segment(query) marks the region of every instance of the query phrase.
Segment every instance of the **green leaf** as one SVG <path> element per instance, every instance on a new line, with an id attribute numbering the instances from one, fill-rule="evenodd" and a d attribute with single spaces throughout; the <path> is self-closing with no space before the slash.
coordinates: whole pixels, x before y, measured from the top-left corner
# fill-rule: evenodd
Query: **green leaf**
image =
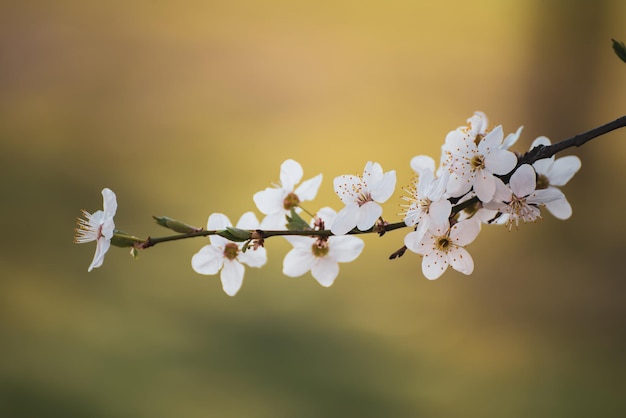
<path id="1" fill-rule="evenodd" d="M 612 39 L 613 44 L 612 44 L 615 54 L 624 62 L 626 62 L 626 45 L 622 42 L 620 42 L 614 39 Z"/>
<path id="2" fill-rule="evenodd" d="M 291 208 L 291 212 L 290 215 L 286 215 L 287 222 L 286 226 L 288 230 L 293 231 L 309 230 L 311 229 L 307 222 L 303 219 L 296 213 L 295 208 Z"/>

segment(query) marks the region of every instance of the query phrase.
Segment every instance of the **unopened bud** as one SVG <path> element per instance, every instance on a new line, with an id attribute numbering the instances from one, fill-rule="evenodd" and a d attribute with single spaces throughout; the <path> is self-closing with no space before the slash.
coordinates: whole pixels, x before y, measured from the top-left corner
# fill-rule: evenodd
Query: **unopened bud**
<path id="1" fill-rule="evenodd" d="M 251 239 L 251 232 L 247 230 L 240 229 L 238 228 L 228 227 L 224 230 L 218 231 L 216 235 L 222 236 L 222 237 L 234 242 L 242 242 L 247 241 Z"/>
<path id="2" fill-rule="evenodd" d="M 140 238 L 130 235 L 122 231 L 116 229 L 112 238 L 111 239 L 111 244 L 115 246 L 124 248 L 125 247 L 134 247 L 139 244 L 144 242 L 144 240 Z"/>

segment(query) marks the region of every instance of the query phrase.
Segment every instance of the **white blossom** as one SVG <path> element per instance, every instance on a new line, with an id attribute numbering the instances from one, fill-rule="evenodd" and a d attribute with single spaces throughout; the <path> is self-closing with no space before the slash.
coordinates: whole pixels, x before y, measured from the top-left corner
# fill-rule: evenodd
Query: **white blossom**
<path id="1" fill-rule="evenodd" d="M 99 210 L 92 214 L 84 210 L 82 212 L 84 219 L 78 217 L 78 225 L 75 231 L 74 243 L 84 243 L 96 241 L 96 249 L 93 260 L 88 268 L 88 273 L 94 268 L 100 267 L 103 263 L 105 254 L 109 250 L 115 227 L 113 219 L 116 213 L 117 207 L 116 194 L 108 188 L 104 188 L 101 193 L 103 197 L 103 210 Z"/>
<path id="2" fill-rule="evenodd" d="M 286 238 L 294 246 L 286 255 L 283 262 L 283 273 L 290 277 L 298 277 L 310 271 L 312 275 L 322 286 L 327 287 L 332 285 L 339 272 L 339 263 L 345 263 L 353 261 L 360 255 L 364 247 L 364 241 L 354 236 L 347 235 L 343 236 L 318 237 L 300 236 L 291 236 Z M 318 213 L 318 225 L 321 219 L 321 227 L 332 225 L 337 216 L 335 211 L 329 208 L 323 208 Z"/>
<path id="3" fill-rule="evenodd" d="M 537 189 L 552 189 L 566 184 L 581 167 L 581 161 L 577 156 L 571 155 L 556 159 L 555 156 L 537 161 L 532 165 L 537 174 Z M 572 208 L 565 196 L 563 198 L 545 203 L 545 206 L 552 215 L 561 220 L 568 219 L 572 214 Z M 536 138 L 531 145 L 531 149 L 541 145 L 548 146 L 552 144 L 546 136 Z"/>
<path id="4" fill-rule="evenodd" d="M 449 265 L 456 270 L 467 275 L 472 274 L 474 267 L 473 259 L 464 247 L 472 242 L 480 231 L 480 223 L 472 220 L 465 220 L 457 223 L 451 228 L 449 222 L 429 227 L 425 234 L 420 237 L 417 232 L 411 232 L 405 236 L 404 243 L 408 249 L 423 256 L 422 261 L 422 269 L 424 276 L 430 280 L 438 279 L 446 270 Z"/>
<path id="5" fill-rule="evenodd" d="M 348 175 L 339 176 L 334 179 L 334 191 L 346 206 L 341 209 L 331 227 L 331 231 L 336 235 L 344 235 L 355 227 L 362 231 L 371 228 L 382 214 L 382 208 L 379 203 L 385 203 L 394 192 L 396 181 L 396 175 L 395 170 L 384 173 L 380 163 L 368 161 L 365 166 L 362 176 Z"/>
<path id="6" fill-rule="evenodd" d="M 296 208 L 303 201 L 309 201 L 314 199 L 320 186 L 322 179 L 322 173 L 308 180 L 304 181 L 296 188 L 303 176 L 303 170 L 300 164 L 292 159 L 288 159 L 281 164 L 280 173 L 280 182 L 273 187 L 269 187 L 264 190 L 254 194 L 253 199 L 258 209 L 267 216 L 261 221 L 261 228 L 266 229 L 285 229 L 286 220 L 285 215 L 289 214 L 292 208 Z"/>
<path id="7" fill-rule="evenodd" d="M 196 272 L 205 275 L 214 275 L 221 270 L 220 276 L 224 292 L 230 296 L 234 296 L 238 292 L 242 285 L 245 269 L 243 264 L 253 267 L 261 267 L 267 262 L 266 248 L 260 247 L 256 249 L 249 248 L 246 252 L 242 251 L 243 243 L 236 243 L 228 240 L 218 235 L 210 235 L 210 244 L 203 247 L 193 256 L 191 261 L 192 267 Z M 219 213 L 214 213 L 209 216 L 207 224 L 207 230 L 223 230 L 232 225 L 227 216 Z M 249 230 L 258 228 L 259 224 L 253 212 L 245 212 L 237 223 L 237 228 Z"/>

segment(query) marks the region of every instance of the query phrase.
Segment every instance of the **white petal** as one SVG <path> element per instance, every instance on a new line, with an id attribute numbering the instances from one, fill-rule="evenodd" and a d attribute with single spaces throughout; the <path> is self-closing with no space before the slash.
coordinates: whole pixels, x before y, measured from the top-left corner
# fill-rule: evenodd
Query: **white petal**
<path id="1" fill-rule="evenodd" d="M 287 213 L 284 209 L 280 212 L 274 213 L 265 217 L 261 222 L 259 228 L 266 230 L 285 230 L 287 222 L 286 215 Z"/>
<path id="2" fill-rule="evenodd" d="M 448 252 L 447 257 L 448 261 L 453 268 L 458 271 L 464 274 L 468 275 L 472 273 L 474 268 L 474 263 L 472 258 L 470 254 L 464 248 L 460 247 L 452 247 Z"/>
<path id="3" fill-rule="evenodd" d="M 446 199 L 443 199 L 435 202 L 432 202 L 429 209 L 429 213 L 431 221 L 438 224 L 445 223 L 443 222 L 447 221 L 451 213 L 452 205 L 450 201 Z"/>
<path id="4" fill-rule="evenodd" d="M 430 250 L 430 246 L 423 245 L 424 235 L 426 233 L 426 229 L 418 229 L 419 230 L 410 232 L 404 237 L 404 244 L 409 250 L 418 254 L 423 254 L 429 250 Z"/>
<path id="5" fill-rule="evenodd" d="M 501 146 L 499 147 L 502 149 L 508 149 L 517 142 L 521 134 L 521 132 L 523 128 L 524 127 L 520 126 L 515 133 L 512 133 L 506 136 L 503 141 Z"/>
<path id="6" fill-rule="evenodd" d="M 534 191 L 527 199 L 528 204 L 546 204 L 546 203 L 565 198 L 565 195 L 558 189 L 554 187 L 549 187 L 546 189 L 542 189 Z"/>
<path id="7" fill-rule="evenodd" d="M 283 261 L 283 274 L 284 274 L 290 277 L 298 277 L 304 274 L 312 268 L 317 258 L 311 253 L 311 247 L 307 248 L 294 248 L 287 253 Z"/>
<path id="8" fill-rule="evenodd" d="M 238 255 L 237 259 L 241 262 L 251 267 L 259 268 L 266 264 L 267 260 L 267 253 L 265 247 L 260 247 L 256 249 L 248 248 L 246 252 L 242 252 Z"/>
<path id="9" fill-rule="evenodd" d="M 396 174 L 395 170 L 391 170 L 383 175 L 382 179 L 377 186 L 375 190 L 371 190 L 371 195 L 373 200 L 377 202 L 382 203 L 388 200 L 394 192 L 396 183 Z"/>
<path id="10" fill-rule="evenodd" d="M 480 223 L 478 221 L 470 220 L 465 220 L 460 222 L 459 222 L 453 226 L 450 232 L 450 237 L 454 244 L 461 246 L 465 246 L 469 244 L 474 241 L 480 231 L 481 227 Z"/>
<path id="11" fill-rule="evenodd" d="M 532 165 L 535 170 L 537 174 L 541 175 L 542 174 L 548 177 L 549 179 L 549 174 L 553 164 L 554 164 L 555 159 L 556 158 L 552 157 L 550 158 L 546 158 L 539 160 L 535 161 Z"/>
<path id="12" fill-rule="evenodd" d="M 207 224 L 207 230 L 223 230 L 227 227 L 231 227 L 232 225 L 229 219 L 226 215 L 219 213 L 214 213 L 209 216 Z M 211 244 L 217 247 L 222 247 L 231 241 L 217 235 L 212 235 L 208 237 L 211 243 Z"/>
<path id="13" fill-rule="evenodd" d="M 442 198 L 442 197 L 446 191 L 447 185 L 450 177 L 450 173 L 448 170 L 444 170 L 440 177 L 434 181 L 433 186 L 427 195 L 432 201 L 436 201 Z"/>
<path id="14" fill-rule="evenodd" d="M 333 182 L 334 184 L 334 190 L 343 203 L 347 205 L 356 203 L 359 196 L 363 187 L 361 180 L 358 176 L 350 175 L 343 175 L 335 178 Z"/>
<path id="15" fill-rule="evenodd" d="M 322 181 L 322 173 L 312 178 L 301 183 L 295 191 L 295 193 L 301 201 L 310 201 L 314 199 L 317 193 Z"/>
<path id="16" fill-rule="evenodd" d="M 325 228 L 328 229 L 330 228 L 337 216 L 337 212 L 333 209 L 329 207 L 324 207 L 319 210 L 318 210 L 316 214 L 319 218 L 323 220 L 325 224 Z"/>
<path id="17" fill-rule="evenodd" d="M 362 180 L 367 191 L 371 191 L 377 188 L 383 179 L 383 171 L 382 167 L 379 163 L 375 162 L 368 161 L 364 169 L 363 173 Z"/>
<path id="18" fill-rule="evenodd" d="M 107 188 L 105 188 L 101 191 L 103 198 L 103 210 L 106 218 L 112 218 L 116 214 L 117 206 L 116 196 L 114 192 Z"/>
<path id="19" fill-rule="evenodd" d="M 494 176 L 486 170 L 479 170 L 476 174 L 473 186 L 477 196 L 482 202 L 488 202 L 492 200 L 496 190 L 496 184 Z"/>
<path id="20" fill-rule="evenodd" d="M 531 166 L 527 164 L 522 164 L 513 174 L 510 179 L 510 187 L 512 191 L 516 196 L 521 197 L 527 196 L 535 190 L 536 186 L 536 176 L 535 172 Z"/>
<path id="21" fill-rule="evenodd" d="M 535 139 L 531 145 L 530 149 L 532 150 L 534 148 L 540 145 L 547 146 L 551 145 L 551 141 L 547 137 L 543 136 L 540 136 Z"/>
<path id="22" fill-rule="evenodd" d="M 318 259 L 316 263 L 312 266 L 311 272 L 313 276 L 322 286 L 327 287 L 331 286 L 338 275 L 339 269 L 338 263 L 330 258 L 326 257 L 324 258 Z"/>
<path id="23" fill-rule="evenodd" d="M 430 280 L 434 280 L 440 277 L 446 270 L 448 266 L 448 262 L 446 258 L 442 253 L 436 251 L 432 251 L 427 253 L 423 256 L 422 263 L 422 270 L 425 277 Z"/>
<path id="24" fill-rule="evenodd" d="M 357 226 L 359 230 L 364 231 L 370 228 L 375 224 L 378 219 L 382 214 L 383 210 L 381 206 L 377 202 L 369 201 L 362 205 L 358 210 Z"/>
<path id="25" fill-rule="evenodd" d="M 230 296 L 234 296 L 238 292 L 242 285 L 245 270 L 244 266 L 235 260 L 224 260 L 224 266 L 221 273 L 221 280 L 224 292 Z"/>
<path id="26" fill-rule="evenodd" d="M 105 254 L 109 250 L 110 246 L 110 240 L 102 237 L 96 241 L 96 249 L 93 260 L 88 268 L 88 273 L 94 268 L 100 267 L 103 263 Z"/>
<path id="27" fill-rule="evenodd" d="M 477 149 L 475 143 L 473 142 L 473 138 L 471 138 L 466 134 L 458 130 L 454 130 L 449 132 L 446 137 L 445 142 L 445 146 L 451 153 L 456 155 L 463 154 L 468 155 L 476 153 Z"/>
<path id="28" fill-rule="evenodd" d="M 548 177 L 551 185 L 556 186 L 562 186 L 566 184 L 581 167 L 581 160 L 576 156 L 571 155 L 556 159 L 550 170 Z"/>
<path id="29" fill-rule="evenodd" d="M 566 198 L 560 199 L 545 203 L 545 207 L 552 215 L 558 219 L 563 220 L 570 218 L 572 214 L 572 208 Z"/>
<path id="30" fill-rule="evenodd" d="M 260 212 L 266 215 L 276 213 L 284 210 L 284 200 L 288 193 L 283 190 L 278 188 L 266 188 L 265 190 L 257 192 L 253 196 L 253 200 Z"/>
<path id="31" fill-rule="evenodd" d="M 334 235 L 344 235 L 355 227 L 357 223 L 357 219 L 359 215 L 359 206 L 355 204 L 351 204 L 346 206 L 338 213 L 336 218 L 330 227 L 331 231 Z"/>
<path id="32" fill-rule="evenodd" d="M 295 185 L 299 183 L 302 178 L 303 174 L 303 170 L 300 164 L 292 159 L 288 159 L 281 164 L 280 175 L 280 179 L 282 188 L 289 193 L 294 190 Z"/>
<path id="33" fill-rule="evenodd" d="M 354 261 L 361 253 L 364 247 L 364 242 L 359 238 L 351 236 L 335 236 L 329 238 L 328 244 L 329 246 L 329 254 L 338 262 L 342 262 L 342 263 Z"/>
<path id="34" fill-rule="evenodd" d="M 191 262 L 193 270 L 200 274 L 211 275 L 216 274 L 221 269 L 224 262 L 224 256 L 222 251 L 218 248 L 212 245 L 206 245 L 200 249 L 200 251 L 193 256 Z"/>
<path id="35" fill-rule="evenodd" d="M 410 162 L 410 167 L 417 173 L 421 175 L 422 171 L 426 171 L 435 172 L 435 162 L 432 157 L 423 155 L 419 155 L 412 158 Z"/>
<path id="36" fill-rule="evenodd" d="M 243 214 L 240 218 L 238 222 L 236 227 L 240 229 L 250 230 L 259 228 L 259 224 L 258 220 L 253 212 L 250 211 Z"/>
<path id="37" fill-rule="evenodd" d="M 502 143 L 503 137 L 503 130 L 501 125 L 498 125 L 483 138 L 479 143 L 477 147 L 480 154 L 486 155 L 495 150 L 497 150 Z"/>
<path id="38" fill-rule="evenodd" d="M 491 172 L 498 175 L 502 175 L 507 174 L 513 170 L 517 163 L 517 159 L 516 155 L 512 152 L 507 150 L 501 149 L 495 149 L 490 154 L 485 157 L 485 168 Z"/>

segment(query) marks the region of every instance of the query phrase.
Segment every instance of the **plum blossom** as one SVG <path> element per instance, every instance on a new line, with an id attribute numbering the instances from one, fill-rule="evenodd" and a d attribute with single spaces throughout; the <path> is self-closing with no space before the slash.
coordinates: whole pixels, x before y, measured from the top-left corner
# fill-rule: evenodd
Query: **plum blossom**
<path id="1" fill-rule="evenodd" d="M 380 163 L 368 161 L 365 166 L 362 176 L 348 175 L 337 176 L 334 180 L 334 191 L 345 205 L 338 214 L 331 227 L 332 233 L 336 235 L 344 235 L 355 227 L 362 231 L 371 228 L 382 214 L 383 210 L 379 203 L 383 203 L 389 199 L 394 192 L 396 181 L 396 174 L 395 170 L 384 173 Z"/>
<path id="2" fill-rule="evenodd" d="M 451 213 L 452 205 L 450 201 L 444 197 L 449 176 L 447 169 L 443 171 L 441 177 L 435 178 L 435 162 L 431 157 L 425 156 L 417 156 L 412 159 L 410 164 L 412 168 L 418 175 L 417 182 L 412 186 L 406 189 L 411 195 L 402 198 L 409 202 L 406 212 L 404 220 L 407 226 L 413 226 L 417 225 L 417 231 L 423 235 L 430 225 L 443 223 L 448 220 Z"/>
<path id="3" fill-rule="evenodd" d="M 303 176 L 303 170 L 300 164 L 292 159 L 288 159 L 281 164 L 280 175 L 280 182 L 273 187 L 269 187 L 264 190 L 254 194 L 253 199 L 258 209 L 267 216 L 261 221 L 261 228 L 266 229 L 285 229 L 286 220 L 285 215 L 289 214 L 292 208 L 296 207 L 303 201 L 309 201 L 314 199 L 320 186 L 322 179 L 322 173 L 308 180 L 302 182 L 297 188 L 295 187 L 301 180 Z"/>
<path id="4" fill-rule="evenodd" d="M 238 292 L 242 285 L 245 269 L 243 264 L 253 267 L 261 267 L 267 262 L 267 256 L 265 248 L 261 247 L 254 249 L 249 248 L 246 252 L 242 251 L 243 243 L 236 243 L 228 240 L 218 235 L 210 235 L 210 244 L 203 247 L 193 256 L 191 261 L 192 267 L 197 273 L 205 275 L 214 275 L 221 270 L 220 276 L 224 292 L 230 296 L 234 296 Z M 220 213 L 214 213 L 209 216 L 207 224 L 207 230 L 223 230 L 232 225 L 228 217 Z M 258 221 L 253 212 L 245 212 L 237 223 L 237 229 L 258 229 Z"/>
<path id="5" fill-rule="evenodd" d="M 464 247 L 472 242 L 480 231 L 480 223 L 473 220 L 463 220 L 451 227 L 448 221 L 438 225 L 431 225 L 422 237 L 416 232 L 411 232 L 405 236 L 404 243 L 408 249 L 423 256 L 422 261 L 422 270 L 425 277 L 430 280 L 438 279 L 447 269 L 449 265 L 456 270 L 467 275 L 472 274 L 474 267 L 473 259 Z"/>
<path id="6" fill-rule="evenodd" d="M 312 275 L 322 286 L 327 287 L 331 286 L 338 275 L 339 269 L 338 263 L 345 263 L 353 261 L 360 255 L 364 247 L 364 242 L 359 238 L 352 236 L 347 235 L 343 236 L 317 237 L 293 236 L 287 238 L 294 248 L 290 250 L 284 258 L 283 267 L 283 273 L 290 277 L 298 277 L 310 271 Z M 337 215 L 332 208 L 323 208 L 317 213 L 316 227 L 321 230 L 333 223 Z"/>
<path id="7" fill-rule="evenodd" d="M 116 213 L 117 207 L 116 194 L 108 188 L 104 188 L 101 193 L 103 197 L 103 210 L 98 210 L 92 214 L 82 209 L 83 218 L 78 218 L 77 226 L 74 239 L 74 243 L 84 243 L 96 241 L 96 249 L 93 260 L 88 268 L 88 273 L 94 268 L 100 267 L 103 263 L 105 254 L 109 250 L 114 233 L 115 225 L 113 219 Z"/>
<path id="8" fill-rule="evenodd" d="M 524 222 L 533 222 L 541 218 L 539 207 L 547 203 L 564 198 L 563 192 L 555 188 L 551 188 L 536 190 L 536 175 L 532 166 L 528 164 L 523 164 L 514 172 L 510 179 L 508 187 L 498 178 L 496 194 L 493 201 L 484 205 L 487 209 L 496 210 L 503 214 L 506 218 L 506 223 L 510 229 L 513 223 L 518 227 L 520 219 Z"/>
<path id="9" fill-rule="evenodd" d="M 532 164 L 537 174 L 537 189 L 552 189 L 558 186 L 564 186 L 581 167 L 581 161 L 577 156 L 571 155 L 556 159 L 554 156 L 548 158 L 539 160 Z M 563 220 L 568 219 L 572 214 L 572 208 L 565 196 L 563 198 L 544 203 L 546 208 L 554 217 Z M 531 145 L 531 149 L 541 145 L 548 146 L 552 144 L 546 136 L 536 138 Z"/>
<path id="10" fill-rule="evenodd" d="M 448 192 L 451 196 L 458 197 L 462 196 L 473 188 L 478 198 L 483 202 L 489 202 L 494 196 L 496 189 L 496 175 L 505 175 L 515 168 L 518 159 L 513 152 L 507 150 L 503 145 L 503 131 L 501 126 L 498 126 L 484 136 L 480 135 L 474 137 L 471 130 L 458 129 L 449 133 L 446 138 L 444 148 L 445 157 L 444 166 L 450 171 L 451 175 L 448 185 Z"/>

